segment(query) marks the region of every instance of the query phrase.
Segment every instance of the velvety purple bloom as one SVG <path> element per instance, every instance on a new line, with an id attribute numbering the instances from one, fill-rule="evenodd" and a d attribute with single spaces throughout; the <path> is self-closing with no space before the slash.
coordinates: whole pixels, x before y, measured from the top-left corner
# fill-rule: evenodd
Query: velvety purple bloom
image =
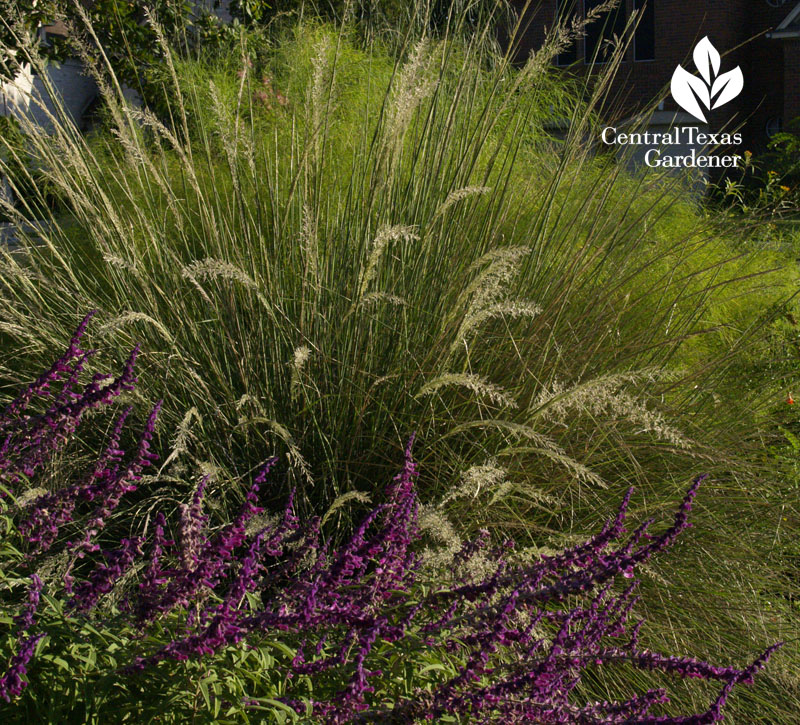
<path id="1" fill-rule="evenodd" d="M 42 633 L 26 637 L 19 642 L 18 651 L 12 658 L 9 668 L 0 678 L 0 696 L 9 703 L 12 698 L 18 696 L 26 686 L 26 682 L 21 677 L 27 673 L 27 666 L 33 655 L 38 643 L 45 635 Z"/>
<path id="2" fill-rule="evenodd" d="M 119 549 L 102 551 L 104 561 L 97 564 L 88 576 L 73 588 L 73 595 L 68 601 L 68 606 L 82 612 L 86 612 L 94 607 L 102 596 L 110 592 L 114 586 L 127 572 L 141 553 L 141 540 L 137 538 L 122 539 Z"/>
<path id="3" fill-rule="evenodd" d="M 27 665 L 33 655 L 38 642 L 44 637 L 44 633 L 28 636 L 24 635 L 35 623 L 35 614 L 39 604 L 43 584 L 41 580 L 36 574 L 32 574 L 26 603 L 20 613 L 14 618 L 14 622 L 17 626 L 17 652 L 11 659 L 9 666 L 5 673 L 0 676 L 0 697 L 9 702 L 14 697 L 20 694 L 27 684 L 21 677 L 27 673 Z"/>
<path id="4" fill-rule="evenodd" d="M 41 592 L 43 588 L 43 584 L 39 576 L 34 573 L 30 575 L 31 585 L 29 588 L 27 602 L 21 613 L 14 618 L 14 622 L 21 632 L 27 631 L 34 623 L 34 616 L 39 604 Z"/>

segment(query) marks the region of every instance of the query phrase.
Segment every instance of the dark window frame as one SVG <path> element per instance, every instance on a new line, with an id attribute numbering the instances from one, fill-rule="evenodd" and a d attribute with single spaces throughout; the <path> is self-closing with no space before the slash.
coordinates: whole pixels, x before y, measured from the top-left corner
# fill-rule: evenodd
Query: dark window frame
<path id="1" fill-rule="evenodd" d="M 620 3 L 619 10 L 623 13 L 624 25 L 634 11 L 645 7 L 645 12 L 633 34 L 631 45 L 631 50 L 626 52 L 623 62 L 627 61 L 630 52 L 630 59 L 636 63 L 647 63 L 656 61 L 656 37 L 655 6 L 656 0 L 624 0 Z M 555 59 L 555 65 L 559 67 L 568 67 L 577 63 L 581 62 L 585 65 L 604 65 L 609 61 L 600 59 L 591 62 L 588 52 L 588 37 L 575 41 L 570 49 L 557 55 Z M 584 18 L 586 14 L 586 0 L 555 0 L 555 22 L 558 23 L 562 18 L 562 8 L 568 7 L 568 12 Z M 649 44 L 652 49 L 651 54 L 647 57 L 639 57 L 639 49 L 641 42 L 637 43 L 637 38 L 641 39 L 641 24 L 647 21 L 651 26 L 652 39 Z"/>
<path id="2" fill-rule="evenodd" d="M 635 31 L 633 39 L 633 62 L 654 62 L 656 59 L 656 34 L 655 11 L 655 4 L 656 0 L 632 0 L 632 10 L 636 10 L 644 7 L 644 11 Z M 638 51 L 637 36 L 641 35 L 640 29 L 648 18 L 651 23 L 652 41 L 651 39 L 652 54 L 648 57 L 638 58 Z"/>

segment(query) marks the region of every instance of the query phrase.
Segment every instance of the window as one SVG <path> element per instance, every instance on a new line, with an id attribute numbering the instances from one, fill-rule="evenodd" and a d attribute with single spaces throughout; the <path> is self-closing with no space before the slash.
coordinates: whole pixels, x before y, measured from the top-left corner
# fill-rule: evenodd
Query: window
<path id="1" fill-rule="evenodd" d="M 655 60 L 655 13 L 654 6 L 655 0 L 634 0 L 634 9 L 640 12 L 637 26 L 634 35 L 634 60 L 638 61 Z"/>
<path id="2" fill-rule="evenodd" d="M 617 7 L 602 13 L 588 24 L 586 28 L 585 49 L 585 60 L 586 64 L 608 62 L 612 50 L 606 41 L 611 41 L 615 35 L 621 38 L 626 25 L 626 16 L 625 3 L 621 2 Z M 586 17 L 596 7 L 603 4 L 604 0 L 584 0 L 584 11 Z"/>
<path id="3" fill-rule="evenodd" d="M 782 131 L 782 119 L 778 117 L 772 117 L 767 120 L 765 127 L 765 131 L 768 138 L 771 138 Z"/>
<path id="4" fill-rule="evenodd" d="M 561 24 L 565 24 L 569 26 L 573 20 L 578 17 L 578 0 L 558 0 L 557 5 L 557 21 Z M 577 41 L 573 40 L 569 48 L 557 56 L 557 65 L 571 65 L 577 61 Z"/>

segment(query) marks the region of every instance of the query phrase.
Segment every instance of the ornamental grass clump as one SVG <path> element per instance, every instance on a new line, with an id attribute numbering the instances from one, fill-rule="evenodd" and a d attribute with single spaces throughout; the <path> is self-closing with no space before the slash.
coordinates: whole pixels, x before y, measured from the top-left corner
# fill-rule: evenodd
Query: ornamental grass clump
<path id="1" fill-rule="evenodd" d="M 155 502 L 149 525 L 130 535 L 125 510 L 148 483 L 142 473 L 156 458 L 149 448 L 160 406 L 155 405 L 128 455 L 122 442 L 131 410 L 126 408 L 111 428 L 106 445 L 84 475 L 60 476 L 59 453 L 71 446 L 90 410 L 102 412 L 135 388 L 135 349 L 118 377 L 97 375 L 81 385 L 82 362 L 94 352 L 79 348 L 91 314 L 82 322 L 65 353 L 0 414 L 0 482 L 3 488 L 0 593 L 4 620 L 0 686 L 6 722 L 110 721 L 125 713 L 167 721 L 185 721 L 189 707 L 197 720 L 346 723 L 361 722 L 716 723 L 734 685 L 751 682 L 779 644 L 772 646 L 745 668 L 714 666 L 696 658 L 665 656 L 639 645 L 635 569 L 671 545 L 688 524 L 689 513 L 703 477 L 696 478 L 668 528 L 655 532 L 652 518 L 634 528 L 627 523 L 630 489 L 615 515 L 594 536 L 555 555 L 528 560 L 516 554 L 513 541 L 493 542 L 485 529 L 454 552 L 445 570 L 425 565 L 411 436 L 401 469 L 386 488 L 382 499 L 339 546 L 324 532 L 321 517 L 299 518 L 292 494 L 278 515 L 264 517 L 264 490 L 275 479 L 275 457 L 260 466 L 237 513 L 229 520 L 215 521 L 206 507 L 209 477 L 202 477 L 188 502 Z M 580 690 L 586 672 L 624 666 L 720 683 L 718 694 L 703 713 L 680 716 L 654 713 L 669 700 L 664 690 L 655 688 L 614 701 L 590 699 Z M 47 468 L 56 482 L 50 492 L 36 489 Z"/>

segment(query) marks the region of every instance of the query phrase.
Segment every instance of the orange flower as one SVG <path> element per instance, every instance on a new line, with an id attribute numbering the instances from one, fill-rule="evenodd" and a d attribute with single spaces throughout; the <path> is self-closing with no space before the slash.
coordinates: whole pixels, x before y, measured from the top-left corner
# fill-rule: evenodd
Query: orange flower
<path id="1" fill-rule="evenodd" d="M 789 394 L 786 401 L 788 405 L 793 405 L 795 401 L 794 400 L 791 394 Z"/>

